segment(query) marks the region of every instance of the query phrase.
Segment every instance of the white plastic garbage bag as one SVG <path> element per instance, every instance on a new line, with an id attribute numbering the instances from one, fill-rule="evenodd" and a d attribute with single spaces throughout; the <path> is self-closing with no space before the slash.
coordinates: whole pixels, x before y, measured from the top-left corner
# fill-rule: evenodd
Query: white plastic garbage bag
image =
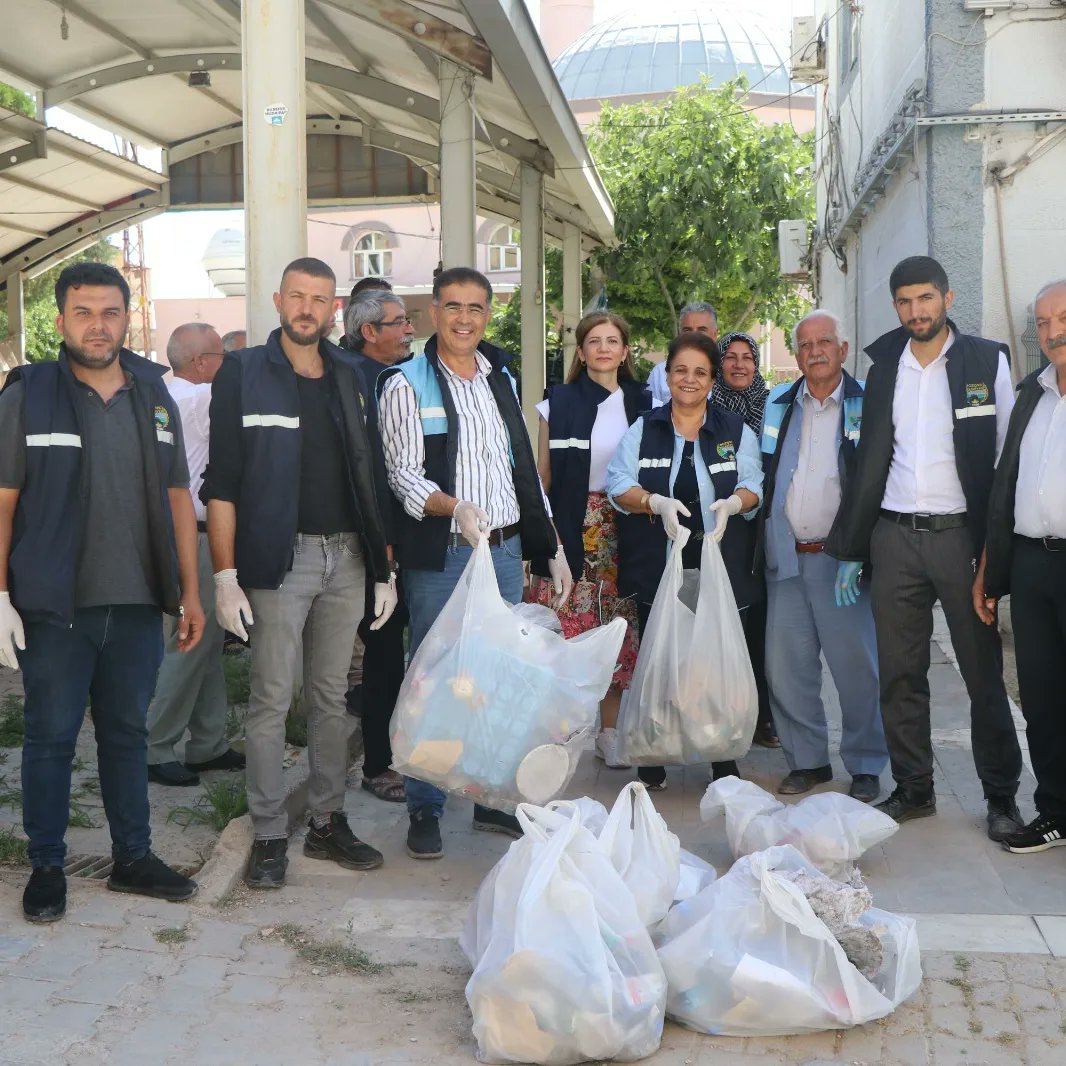
<path id="1" fill-rule="evenodd" d="M 568 640 L 513 610 L 499 593 L 487 540 L 482 538 L 458 584 L 414 656 L 400 690 L 393 721 L 393 766 L 397 771 L 495 808 L 510 810 L 521 801 L 546 802 L 563 790 L 576 768 L 582 743 L 594 723 L 599 703 L 610 684 L 627 624 L 622 618 Z"/>
<path id="2" fill-rule="evenodd" d="M 818 1031 L 858 1025 L 886 1016 L 917 990 L 921 982 L 921 966 L 914 920 L 870 907 L 856 917 L 856 890 L 825 877 L 790 845 L 764 850 L 738 860 L 729 872 L 699 894 L 675 906 L 654 933 L 669 987 L 667 1015 L 685 1026 L 709 1033 L 735 1036 L 780 1035 Z M 823 892 L 820 909 L 840 893 L 839 921 L 860 934 L 872 933 L 880 943 L 880 969 L 872 979 L 865 977 L 848 959 L 844 946 L 816 913 L 806 893 Z"/>
<path id="3" fill-rule="evenodd" d="M 592 1060 L 633 1061 L 653 1054 L 660 1046 L 667 986 L 653 946 L 633 900 L 601 845 L 583 824 L 577 807 L 560 803 L 554 811 L 522 804 L 516 810 L 525 832 L 485 880 L 473 904 L 460 943 L 475 967 L 466 989 L 480 1061 L 494 1063 L 533 1063 L 558 1066 Z"/>
<path id="4" fill-rule="evenodd" d="M 885 840 L 898 830 L 898 823 L 872 806 L 838 793 L 825 793 L 808 796 L 793 804 L 784 804 L 754 783 L 735 777 L 718 779 L 708 787 L 700 805 L 701 818 L 708 822 L 719 812 L 725 813 L 728 844 L 736 858 L 780 844 L 791 844 L 822 871 L 833 877 L 845 876 L 850 868 L 868 849 Z"/>
<path id="5" fill-rule="evenodd" d="M 716 879 L 717 873 L 713 866 L 694 854 L 682 848 L 679 855 L 680 863 L 680 874 L 677 887 L 674 894 L 675 902 L 686 900 L 699 893 Z"/>
<path id="6" fill-rule="evenodd" d="M 681 551 L 675 546 L 657 591 L 642 639 L 632 681 L 621 709 L 617 727 L 621 760 L 633 765 L 682 765 L 736 759 L 748 752 L 757 717 L 757 691 L 735 601 L 718 545 L 708 536 L 703 542 L 697 590 L 694 571 L 684 572 Z"/>
<path id="7" fill-rule="evenodd" d="M 656 810 L 645 786 L 640 781 L 628 783 L 619 794 L 599 835 L 599 840 L 634 899 L 643 923 L 649 927 L 660 921 L 666 914 L 675 899 L 680 875 L 679 842 Z"/>

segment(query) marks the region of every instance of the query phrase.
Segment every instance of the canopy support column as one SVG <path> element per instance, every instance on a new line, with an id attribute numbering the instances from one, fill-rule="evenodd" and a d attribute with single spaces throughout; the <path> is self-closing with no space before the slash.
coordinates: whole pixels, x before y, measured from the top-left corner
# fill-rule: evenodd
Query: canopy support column
<path id="1" fill-rule="evenodd" d="M 440 111 L 440 148 L 441 258 L 444 269 L 457 266 L 476 267 L 475 147 L 474 130 L 474 77 L 472 73 L 447 60 L 441 59 L 439 65 Z"/>
<path id="2" fill-rule="evenodd" d="M 545 387 L 546 354 L 545 335 L 544 205 L 543 174 L 527 164 L 522 164 L 520 176 L 521 319 L 522 361 L 521 375 L 523 414 L 536 448 L 538 420 L 536 404 L 542 400 Z"/>
<path id="3" fill-rule="evenodd" d="M 565 223 L 563 231 L 562 327 L 564 376 L 568 374 L 576 354 L 577 347 L 575 333 L 576 328 L 581 318 L 583 308 L 582 285 L 581 233 L 578 227 L 571 223 Z"/>

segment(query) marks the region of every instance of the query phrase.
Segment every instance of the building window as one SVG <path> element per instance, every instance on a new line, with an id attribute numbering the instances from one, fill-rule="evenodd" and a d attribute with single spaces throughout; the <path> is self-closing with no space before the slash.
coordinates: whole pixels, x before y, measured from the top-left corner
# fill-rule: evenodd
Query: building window
<path id="1" fill-rule="evenodd" d="M 515 271 L 520 269 L 521 261 L 519 242 L 519 233 L 517 229 L 508 225 L 500 225 L 488 238 L 488 268 L 489 272 L 500 271 Z"/>
<path id="2" fill-rule="evenodd" d="M 361 236 L 355 243 L 352 250 L 352 274 L 353 278 L 374 277 L 390 277 L 392 273 L 392 252 L 388 236 L 380 231 L 371 231 Z"/>
<path id="3" fill-rule="evenodd" d="M 840 48 L 840 80 L 846 80 L 860 58 L 861 8 L 852 0 L 848 0 L 840 6 L 840 21 L 838 25 Z"/>

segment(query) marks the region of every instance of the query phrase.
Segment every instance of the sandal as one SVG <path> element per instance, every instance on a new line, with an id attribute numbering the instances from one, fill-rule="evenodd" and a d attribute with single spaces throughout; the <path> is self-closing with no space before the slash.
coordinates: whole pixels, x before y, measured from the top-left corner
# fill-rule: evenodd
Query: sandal
<path id="1" fill-rule="evenodd" d="M 405 801 L 405 792 L 403 778 L 393 770 L 389 770 L 371 779 L 364 777 L 361 782 L 361 787 L 371 793 L 377 798 L 386 802 L 401 803 Z"/>

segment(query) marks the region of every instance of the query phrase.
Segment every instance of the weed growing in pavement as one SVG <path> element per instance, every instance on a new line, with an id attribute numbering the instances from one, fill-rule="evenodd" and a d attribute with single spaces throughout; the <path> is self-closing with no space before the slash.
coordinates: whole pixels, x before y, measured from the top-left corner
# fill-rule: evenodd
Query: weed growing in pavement
<path id="1" fill-rule="evenodd" d="M 9 807 L 15 810 L 20 810 L 23 805 L 23 801 L 21 789 L 15 789 L 7 787 L 6 778 L 0 776 L 0 807 Z"/>
<path id="2" fill-rule="evenodd" d="M 97 827 L 97 823 L 93 821 L 87 809 L 78 802 L 76 798 L 72 794 L 70 802 L 70 806 L 68 820 L 68 827 L 89 829 Z"/>
<path id="3" fill-rule="evenodd" d="M 184 827 L 194 824 L 208 825 L 221 832 L 234 819 L 248 813 L 248 805 L 244 775 L 240 774 L 237 780 L 222 780 L 205 785 L 204 790 L 192 806 L 181 806 L 171 809 L 167 821 L 176 821 Z"/>
<path id="4" fill-rule="evenodd" d="M 174 927 L 164 928 L 154 931 L 153 936 L 159 943 L 170 945 L 181 944 L 187 942 L 190 938 L 187 926 Z"/>
<path id="5" fill-rule="evenodd" d="M 251 656 L 246 650 L 238 653 L 223 656 L 223 670 L 225 677 L 227 700 L 230 705 L 246 704 L 249 700 L 250 692 L 250 678 Z"/>
<path id="6" fill-rule="evenodd" d="M 86 769 L 86 763 L 81 757 L 76 755 L 72 761 L 71 767 L 72 773 L 80 773 Z"/>
<path id="7" fill-rule="evenodd" d="M 11 829 L 0 830 L 0 865 L 11 866 L 29 866 L 28 849 L 28 844 L 27 840 L 19 836 Z"/>
<path id="8" fill-rule="evenodd" d="M 25 734 L 24 723 L 24 707 L 22 699 L 10 693 L 0 701 L 0 747 L 14 748 L 22 746 Z"/>
<path id="9" fill-rule="evenodd" d="M 962 972 L 968 971 L 972 967 L 972 962 L 965 955 L 957 954 L 954 958 L 954 964 L 956 969 Z"/>
<path id="10" fill-rule="evenodd" d="M 317 941 L 300 926 L 293 923 L 284 923 L 275 927 L 275 932 L 280 939 L 294 949 L 299 957 L 315 968 L 323 969 L 330 973 L 344 972 L 366 975 L 375 975 L 384 972 L 387 967 L 376 962 L 365 952 L 360 949 L 335 941 Z"/>

